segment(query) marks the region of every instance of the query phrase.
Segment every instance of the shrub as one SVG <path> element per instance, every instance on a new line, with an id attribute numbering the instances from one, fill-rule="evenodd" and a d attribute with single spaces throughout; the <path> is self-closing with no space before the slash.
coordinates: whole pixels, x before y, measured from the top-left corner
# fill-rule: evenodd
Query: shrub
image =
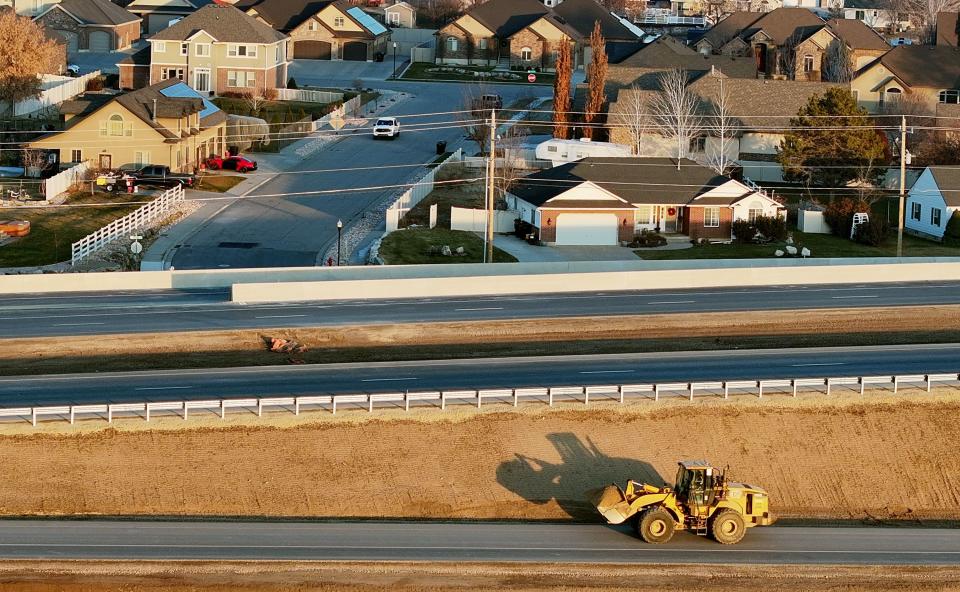
<path id="1" fill-rule="evenodd" d="M 876 219 L 864 223 L 858 226 L 856 231 L 855 238 L 856 242 L 867 245 L 876 247 L 881 246 L 886 239 L 888 234 L 889 228 L 885 221 Z"/>
<path id="2" fill-rule="evenodd" d="M 298 86 L 296 81 L 295 78 L 291 77 L 288 81 L 287 86 L 288 89 L 294 90 L 298 90 Z"/>
<path id="3" fill-rule="evenodd" d="M 644 229 L 635 235 L 634 239 L 631 244 L 632 247 L 644 248 L 651 247 L 659 247 L 667 244 L 667 239 L 658 233 L 654 231 Z"/>
<path id="4" fill-rule="evenodd" d="M 104 90 L 104 80 L 102 76 L 99 76 L 88 79 L 85 86 L 85 90 L 88 92 L 98 92 Z"/>
<path id="5" fill-rule="evenodd" d="M 753 222 L 755 229 L 767 239 L 771 241 L 784 241 L 788 234 L 786 220 L 777 216 L 757 216 Z"/>
<path id="6" fill-rule="evenodd" d="M 943 239 L 944 244 L 951 246 L 960 246 L 960 210 L 956 210 L 952 215 L 950 219 L 948 220 Z"/>
<path id="7" fill-rule="evenodd" d="M 236 99 L 240 99 L 244 98 L 246 93 L 234 91 L 227 91 L 218 94 L 222 98 Z"/>
<path id="8" fill-rule="evenodd" d="M 756 235 L 757 230 L 753 223 L 747 220 L 734 220 L 731 226 L 735 239 L 739 243 L 751 243 Z"/>
<path id="9" fill-rule="evenodd" d="M 278 92 L 276 88 L 265 88 L 263 92 L 264 98 L 268 101 L 276 101 L 278 97 Z"/>
<path id="10" fill-rule="evenodd" d="M 850 236 L 854 214 L 861 212 L 870 212 L 870 205 L 863 200 L 847 198 L 843 198 L 830 202 L 827 206 L 824 212 L 824 219 L 830 227 L 831 233 L 837 236 L 846 238 Z"/>

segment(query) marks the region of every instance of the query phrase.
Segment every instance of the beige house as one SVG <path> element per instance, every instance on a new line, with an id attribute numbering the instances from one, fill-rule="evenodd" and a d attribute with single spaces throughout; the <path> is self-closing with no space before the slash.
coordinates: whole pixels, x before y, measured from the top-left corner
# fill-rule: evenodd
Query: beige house
<path id="1" fill-rule="evenodd" d="M 142 33 L 147 34 L 153 34 L 171 26 L 174 22 L 187 16 L 206 4 L 210 3 L 209 0 L 134 0 L 126 5 L 126 9 L 142 19 Z"/>
<path id="2" fill-rule="evenodd" d="M 167 81 L 122 95 L 86 95 L 79 99 L 65 102 L 60 106 L 66 125 L 66 130 L 46 135 L 30 143 L 31 148 L 44 150 L 57 154 L 60 162 L 90 161 L 99 169 L 135 168 L 148 164 L 168 166 L 175 171 L 191 171 L 208 156 L 226 152 L 226 114 L 178 79 Z"/>
<path id="3" fill-rule="evenodd" d="M 889 108 L 896 110 L 895 104 L 903 99 L 922 107 L 931 114 L 936 113 L 939 105 L 955 105 L 960 103 L 960 48 L 943 45 L 937 46 L 910 45 L 895 47 L 880 58 L 858 71 L 851 83 L 851 89 L 859 104 L 872 113 L 877 113 Z"/>
<path id="4" fill-rule="evenodd" d="M 417 15 L 415 7 L 404 1 L 398 1 L 392 5 L 384 8 L 384 20 L 388 26 L 396 28 L 415 28 Z"/>
<path id="5" fill-rule="evenodd" d="M 71 55 L 79 51 L 108 52 L 129 47 L 140 38 L 141 18 L 108 0 L 64 0 L 51 5 L 33 17 L 36 22 L 46 28 L 54 31 L 66 41 L 67 51 Z"/>
<path id="6" fill-rule="evenodd" d="M 209 4 L 150 38 L 150 62 L 149 83 L 154 84 L 171 79 L 181 79 L 202 94 L 244 93 L 256 89 L 285 88 L 287 79 L 287 36 L 277 31 L 255 18 L 229 5 Z"/>

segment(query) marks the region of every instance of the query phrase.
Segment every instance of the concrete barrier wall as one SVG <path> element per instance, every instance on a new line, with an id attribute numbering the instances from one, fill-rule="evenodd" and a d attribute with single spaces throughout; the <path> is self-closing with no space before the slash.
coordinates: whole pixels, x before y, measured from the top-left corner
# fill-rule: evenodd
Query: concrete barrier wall
<path id="1" fill-rule="evenodd" d="M 325 282 L 286 282 L 280 290 L 275 283 L 235 284 L 232 289 L 232 301 L 246 303 L 296 301 L 498 295 L 505 294 L 564 293 L 586 291 L 609 291 L 756 286 L 783 286 L 795 284 L 835 284 L 922 281 L 960 281 L 960 263 L 906 263 L 894 265 L 856 265 L 785 267 L 719 267 L 692 272 L 680 269 L 636 271 L 454 277 L 381 280 L 373 279 Z"/>
<path id="2" fill-rule="evenodd" d="M 156 272 L 134 272 L 42 274 L 12 275 L 0 275 L 0 294 L 55 293 L 77 292 L 132 291 L 162 290 L 172 288 L 172 274 L 168 271 L 158 271 Z"/>

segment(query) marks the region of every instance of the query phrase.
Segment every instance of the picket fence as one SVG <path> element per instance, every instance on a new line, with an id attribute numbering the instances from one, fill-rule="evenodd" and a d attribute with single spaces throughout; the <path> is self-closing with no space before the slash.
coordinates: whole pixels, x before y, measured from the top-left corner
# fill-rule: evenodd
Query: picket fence
<path id="1" fill-rule="evenodd" d="M 636 384 L 422 391 L 286 397 L 193 400 L 127 403 L 109 403 L 0 409 L 0 419 L 29 420 L 35 427 L 42 418 L 65 419 L 72 424 L 78 419 L 104 419 L 111 423 L 115 417 L 142 417 L 148 422 L 159 413 L 181 415 L 184 420 L 190 419 L 192 411 L 215 412 L 223 420 L 228 410 L 237 410 L 262 416 L 265 411 L 287 411 L 299 416 L 302 411 L 321 410 L 336 414 L 339 409 L 365 410 L 371 413 L 376 409 L 403 409 L 408 412 L 412 406 L 446 409 L 448 405 L 468 405 L 480 409 L 484 402 L 518 407 L 521 400 L 539 402 L 552 406 L 557 402 L 577 402 L 586 405 L 599 401 L 623 403 L 640 398 L 656 401 L 666 397 L 694 400 L 696 396 L 730 399 L 731 395 L 764 397 L 775 394 L 797 397 L 799 393 L 815 392 L 829 396 L 839 387 L 864 395 L 867 388 L 892 387 L 892 392 L 897 393 L 904 387 L 920 388 L 929 393 L 935 383 L 960 385 L 960 373 L 926 374 L 717 381 Z"/>
<path id="2" fill-rule="evenodd" d="M 57 105 L 62 102 L 84 93 L 89 80 L 100 76 L 101 72 L 97 70 L 83 76 L 75 78 L 44 76 L 45 80 L 59 81 L 63 83 L 42 91 L 38 97 L 24 100 L 14 104 L 14 116 L 22 116 L 34 113 Z"/>
<path id="3" fill-rule="evenodd" d="M 344 99 L 344 93 L 331 91 L 325 91 L 302 89 L 277 89 L 277 99 L 281 101 L 296 101 L 323 104 L 340 101 Z"/>
<path id="4" fill-rule="evenodd" d="M 86 258 L 117 241 L 148 228 L 154 223 L 169 216 L 172 212 L 184 199 L 184 190 L 182 186 L 178 185 L 162 193 L 155 199 L 131 213 L 112 222 L 72 244 L 71 264 L 75 265 Z"/>
<path id="5" fill-rule="evenodd" d="M 395 231 L 399 228 L 399 223 L 403 216 L 433 191 L 435 178 L 440 171 L 451 163 L 460 163 L 463 158 L 463 152 L 460 148 L 436 166 L 432 168 L 409 189 L 400 194 L 392 204 L 386 209 L 386 234 Z"/>
<path id="6" fill-rule="evenodd" d="M 73 186 L 84 179 L 91 166 L 91 161 L 84 161 L 49 178 L 43 182 L 43 189 L 46 201 L 52 200 L 66 192 Z"/>

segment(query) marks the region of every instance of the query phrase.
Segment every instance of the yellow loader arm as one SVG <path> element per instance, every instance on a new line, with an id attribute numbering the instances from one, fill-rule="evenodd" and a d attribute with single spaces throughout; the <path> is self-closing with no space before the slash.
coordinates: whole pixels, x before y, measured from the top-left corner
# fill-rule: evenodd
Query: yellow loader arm
<path id="1" fill-rule="evenodd" d="M 621 524 L 650 504 L 662 502 L 669 496 L 669 492 L 665 492 L 661 489 L 647 484 L 640 484 L 630 480 L 625 491 L 615 484 L 587 493 L 590 501 L 610 524 Z"/>

